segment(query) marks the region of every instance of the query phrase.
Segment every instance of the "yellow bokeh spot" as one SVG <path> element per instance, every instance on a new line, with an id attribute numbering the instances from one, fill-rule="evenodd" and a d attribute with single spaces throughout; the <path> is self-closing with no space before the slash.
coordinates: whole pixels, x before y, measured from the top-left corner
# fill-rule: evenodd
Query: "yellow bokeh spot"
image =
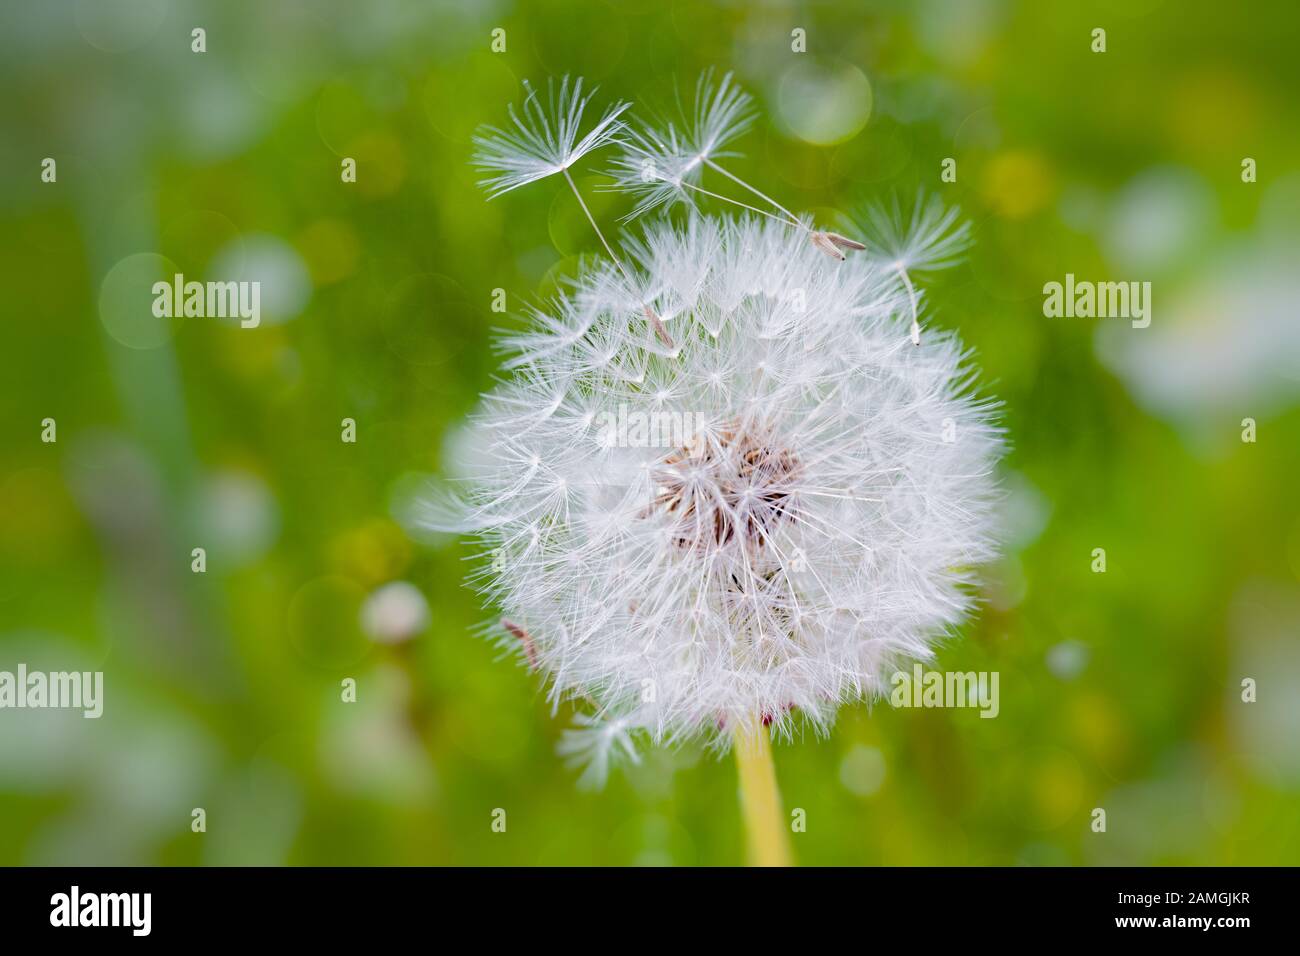
<path id="1" fill-rule="evenodd" d="M 1001 153 L 992 158 L 983 176 L 983 192 L 986 203 L 997 215 L 1011 219 L 1026 218 L 1040 211 L 1050 199 L 1054 190 L 1053 174 L 1046 163 L 1037 153 L 1014 150 Z"/>
<path id="2" fill-rule="evenodd" d="M 319 219 L 307 226 L 298 236 L 297 245 L 309 268 L 314 282 L 319 285 L 336 282 L 349 276 L 355 271 L 360 253 L 360 245 L 352 228 L 343 221 L 332 219 Z"/>
<path id="3" fill-rule="evenodd" d="M 280 361 L 281 351 L 288 339 L 282 328 L 263 324 L 257 336 L 214 335 L 209 337 L 208 354 L 224 369 L 246 382 L 254 383 L 275 374 Z"/>
<path id="4" fill-rule="evenodd" d="M 332 565 L 342 574 L 369 587 L 392 580 L 405 570 L 411 559 L 411 549 L 409 541 L 398 525 L 387 519 L 377 519 L 339 535 L 333 542 L 330 550 Z"/>
<path id="5" fill-rule="evenodd" d="M 73 547 L 79 523 L 79 517 L 72 499 L 57 472 L 44 468 L 29 468 L 13 472 L 0 482 L 0 499 L 6 504 L 0 511 L 0 558 L 28 565 L 56 560 Z"/>
<path id="6" fill-rule="evenodd" d="M 1037 822 L 1043 829 L 1051 829 L 1066 823 L 1081 805 L 1083 798 L 1084 777 L 1077 760 L 1065 751 L 1053 750 L 1043 755 L 1032 772 L 1031 791 Z"/>
<path id="7" fill-rule="evenodd" d="M 1185 150 L 1212 155 L 1248 155 L 1250 151 L 1241 149 L 1239 144 L 1251 142 L 1260 127 L 1260 105 L 1258 96 L 1245 77 L 1215 67 L 1188 73 L 1174 83 L 1173 107 L 1166 114 L 1170 133 Z"/>
<path id="8" fill-rule="evenodd" d="M 351 142 L 347 154 L 357 160 L 357 174 L 356 187 L 366 198 L 381 198 L 391 195 L 399 189 L 406 178 L 407 168 L 405 153 L 399 140 L 387 131 L 373 131 L 362 135 Z"/>
<path id="9" fill-rule="evenodd" d="M 1289 536 L 1287 547 L 1289 564 L 1295 578 L 1300 582 L 1300 518 L 1298 518 L 1293 527 Z"/>
<path id="10" fill-rule="evenodd" d="M 1124 729 L 1113 704 L 1097 694 L 1081 694 L 1070 701 L 1068 718 L 1073 738 L 1080 744 L 1085 751 L 1099 762 L 1108 765 L 1123 759 L 1128 750 L 1128 742 Z"/>

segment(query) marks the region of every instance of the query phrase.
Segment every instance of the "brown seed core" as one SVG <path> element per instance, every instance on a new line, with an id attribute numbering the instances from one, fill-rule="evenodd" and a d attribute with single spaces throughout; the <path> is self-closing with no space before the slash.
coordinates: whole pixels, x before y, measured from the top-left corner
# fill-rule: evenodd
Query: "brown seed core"
<path id="1" fill-rule="evenodd" d="M 653 471 L 656 490 L 653 507 L 676 518 L 674 539 L 679 548 L 700 550 L 711 546 L 726 545 L 740 537 L 746 546 L 761 547 L 787 513 L 792 483 L 802 467 L 795 454 L 773 439 L 766 429 L 733 425 L 696 437 L 684 447 L 669 454 Z"/>

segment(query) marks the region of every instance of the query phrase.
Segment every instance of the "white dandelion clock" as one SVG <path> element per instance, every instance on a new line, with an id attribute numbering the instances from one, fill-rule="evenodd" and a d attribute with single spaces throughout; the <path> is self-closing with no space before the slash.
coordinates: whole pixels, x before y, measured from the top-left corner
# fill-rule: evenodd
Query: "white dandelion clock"
<path id="1" fill-rule="evenodd" d="M 475 437 L 475 467 L 452 508 L 432 523 L 479 537 L 485 557 L 473 581 L 505 617 L 496 636 L 547 678 L 551 703 L 577 702 L 583 715 L 561 744 L 565 756 L 587 766 L 584 782 L 600 780 L 617 760 L 635 756 L 635 745 L 701 740 L 723 751 L 736 742 L 755 859 L 784 861 L 767 736 L 791 738 L 800 722 L 826 732 L 842 705 L 879 694 L 895 671 L 924 658 L 971 612 L 974 569 L 995 555 L 995 467 L 1003 446 L 992 402 L 978 396 L 964 350 L 953 334 L 936 330 L 914 345 L 915 297 L 899 281 L 901 269 L 942 265 L 955 249 L 956 222 L 926 205 L 890 248 L 858 243 L 785 212 L 718 219 L 691 209 L 683 222 L 655 221 L 610 265 L 588 262 L 571 292 L 529 313 L 526 329 L 505 339 L 510 373 L 485 398 L 469 427 Z M 708 99 L 735 121 L 737 99 Z M 672 336 L 648 334 L 648 314 Z"/>

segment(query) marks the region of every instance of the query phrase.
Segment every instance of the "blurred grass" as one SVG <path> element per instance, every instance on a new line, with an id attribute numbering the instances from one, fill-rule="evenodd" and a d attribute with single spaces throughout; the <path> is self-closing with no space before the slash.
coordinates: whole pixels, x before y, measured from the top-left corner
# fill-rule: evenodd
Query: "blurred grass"
<path id="1" fill-rule="evenodd" d="M 106 716 L 0 712 L 0 863 L 726 864 L 742 859 L 733 767 L 704 753 L 653 753 L 598 794 L 579 792 L 553 748 L 568 715 L 551 716 L 534 679 L 469 632 L 489 615 L 462 586 L 469 546 L 405 533 L 396 504 L 444 466 L 444 442 L 492 379 L 490 292 L 503 287 L 517 309 L 597 247 L 560 183 L 485 202 L 467 162 L 474 127 L 501 120 L 522 79 L 571 72 L 601 83 L 601 95 L 666 105 L 705 68 L 735 69 L 763 112 L 734 168 L 793 208 L 843 211 L 892 191 L 937 190 L 976 224 L 969 263 L 927 283 L 937 323 L 961 330 L 1000 400 L 1014 448 L 1006 467 L 1020 534 L 1008 558 L 988 572 L 987 609 L 941 652 L 938 667 L 1001 672 L 1001 715 L 850 707 L 831 738 L 776 748 L 784 801 L 809 817 L 794 846 L 802 863 L 1299 863 L 1300 515 L 1294 492 L 1300 433 L 1297 380 L 1246 365 L 1218 404 L 1151 405 L 1101 352 L 1097 320 L 1045 320 L 1040 288 L 1063 277 L 1155 280 L 1155 331 L 1211 316 L 1256 337 L 1279 334 L 1233 300 L 1183 307 L 1238 242 L 1264 254 L 1297 248 L 1297 9 L 1278 4 L 1244 17 L 1209 2 L 744 4 L 660 3 L 159 3 L 51 3 L 6 7 L 0 32 L 0 276 L 5 316 L 0 413 L 0 664 L 105 670 Z M 118 303 L 104 276 L 135 253 L 156 253 L 200 280 L 219 264 L 254 265 L 305 291 L 251 333 L 211 319 L 184 319 L 158 348 L 128 349 L 100 319 Z M 869 116 L 827 93 L 853 136 L 826 146 L 799 141 L 783 83 L 794 68 L 828 81 L 857 69 L 872 88 Z M 356 624 L 359 605 L 380 584 L 411 580 L 429 600 L 432 626 L 404 650 L 372 645 Z M 1151 170 L 1191 177 L 1173 210 L 1210 209 L 1174 242 L 1115 232 L 1118 216 Z M 1063 641 L 1083 645 L 1085 665 L 1064 677 L 1047 662 Z M 627 205 L 583 186 L 606 223 Z M 208 543 L 208 573 L 190 574 L 190 548 Z M 358 158 L 358 183 L 339 183 L 340 157 Z M 1241 157 L 1258 159 L 1260 183 L 1240 182 Z M 357 678 L 359 702 L 340 704 L 339 680 Z M 1239 702 L 1243 676 L 1259 680 L 1259 703 Z M 1237 440 L 1245 416 L 1261 423 L 1256 445 Z M 58 158 L 58 184 L 38 180 L 44 156 Z M 958 182 L 939 183 L 939 162 L 958 158 Z M 1107 53 L 1088 51 L 1093 27 L 1108 29 Z M 208 53 L 189 52 L 194 25 L 207 29 Z M 807 29 L 808 54 L 790 53 L 792 28 Z M 1109 833 L 1088 830 L 1096 806 L 1108 808 Z M 191 808 L 207 809 L 208 832 L 190 833 Z M 357 420 L 357 444 L 339 442 L 342 418 Z M 43 418 L 57 419 L 57 444 L 39 442 Z M 1107 574 L 1089 572 L 1094 547 L 1107 549 Z M 488 51 L 492 28 L 506 29 L 507 52 Z M 494 808 L 508 811 L 506 834 L 489 829 Z"/>

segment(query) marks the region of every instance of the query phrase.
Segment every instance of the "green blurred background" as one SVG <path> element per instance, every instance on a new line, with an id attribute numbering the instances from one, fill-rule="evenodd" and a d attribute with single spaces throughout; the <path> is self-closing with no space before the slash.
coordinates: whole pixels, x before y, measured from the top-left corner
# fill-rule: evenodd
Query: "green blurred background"
<path id="1" fill-rule="evenodd" d="M 0 18 L 0 666 L 105 671 L 105 714 L 0 710 L 0 864 L 733 864 L 743 858 L 733 765 L 696 751 L 653 752 L 598 793 L 582 791 L 553 749 L 570 714 L 550 715 L 536 680 L 471 632 L 491 616 L 461 584 L 472 548 L 413 528 L 411 502 L 448 466 L 455 429 L 493 378 L 491 290 L 517 308 L 598 246 L 559 180 L 486 203 L 467 162 L 476 125 L 501 121 L 522 80 L 574 72 L 600 84 L 600 96 L 665 106 L 706 67 L 736 71 L 763 115 L 732 167 L 788 206 L 826 214 L 890 192 L 938 191 L 974 221 L 975 247 L 964 265 L 928 283 L 936 323 L 960 330 L 1006 408 L 1009 551 L 987 574 L 984 612 L 940 653 L 937 668 L 1001 672 L 1001 713 L 847 707 L 833 735 L 776 748 L 784 804 L 808 814 L 794 852 L 806 864 L 1227 864 L 1300 862 L 1300 128 L 1300 7 L 1147 0 L 1068 4 L 983 0 L 873 3 L 497 2 L 184 2 L 177 0 L 6 3 Z M 263 325 L 250 331 L 218 319 L 151 320 L 149 282 L 178 270 L 193 279 L 260 279 Z M 1041 287 L 1065 276 L 1153 282 L 1153 324 L 1043 317 Z M 599 217 L 611 225 L 630 203 L 596 191 L 599 156 L 580 179 Z M 418 633 L 406 643 L 376 642 L 361 618 L 399 629 L 405 612 Z M 357 158 L 358 182 L 339 181 L 343 156 Z M 207 573 L 191 573 L 191 548 L 207 548 Z M 42 158 L 57 159 L 57 183 L 41 183 Z M 957 159 L 957 183 L 939 181 L 944 157 Z M 1107 833 L 1090 831 L 1093 807 L 1107 809 Z M 1091 53 L 1093 28 L 1107 29 L 1107 52 Z M 1258 182 L 1242 182 L 1242 158 L 1257 160 Z M 191 53 L 192 28 L 205 28 L 207 52 Z M 1258 701 L 1241 702 L 1244 677 L 1258 681 Z M 340 441 L 342 419 L 356 419 L 357 442 Z M 340 701 L 345 677 L 357 680 L 357 703 Z M 1106 549 L 1107 573 L 1092 573 L 1093 548 Z M 190 831 L 194 807 L 206 809 L 207 832 Z M 493 809 L 508 811 L 507 832 L 491 832 Z M 1242 442 L 1242 419 L 1256 419 L 1258 441 Z M 793 29 L 806 30 L 807 53 L 791 52 Z M 57 442 L 40 441 L 44 418 L 57 421 Z M 496 27 L 506 30 L 506 53 L 489 51 Z"/>

